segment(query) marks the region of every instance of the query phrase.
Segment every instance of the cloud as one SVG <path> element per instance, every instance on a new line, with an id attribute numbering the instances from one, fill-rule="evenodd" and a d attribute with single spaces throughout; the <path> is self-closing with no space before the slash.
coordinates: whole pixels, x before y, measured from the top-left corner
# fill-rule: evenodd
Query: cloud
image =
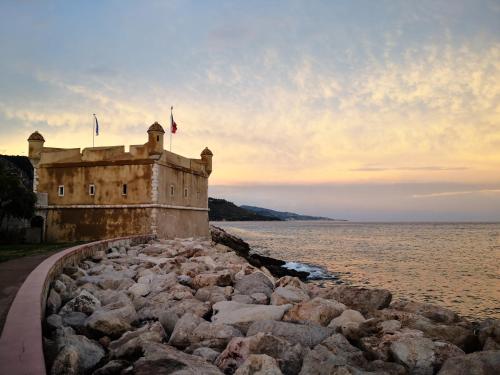
<path id="1" fill-rule="evenodd" d="M 413 167 L 409 166 L 394 167 L 372 166 L 363 166 L 365 167 L 353 168 L 349 170 L 352 171 L 372 172 L 387 171 L 457 171 L 469 169 L 466 167 L 455 167 L 433 166 L 417 166 Z"/>
<path id="2" fill-rule="evenodd" d="M 477 190 L 459 191 L 441 192 L 422 194 L 416 194 L 412 195 L 412 198 L 437 198 L 444 197 L 457 196 L 475 194 L 500 194 L 500 189 L 481 189 Z"/>

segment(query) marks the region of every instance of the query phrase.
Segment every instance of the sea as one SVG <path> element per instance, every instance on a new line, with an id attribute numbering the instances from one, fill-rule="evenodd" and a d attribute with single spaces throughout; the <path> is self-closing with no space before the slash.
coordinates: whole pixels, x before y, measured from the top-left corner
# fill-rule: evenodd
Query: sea
<path id="1" fill-rule="evenodd" d="M 389 289 L 393 294 L 393 299 L 406 299 L 437 304 L 450 308 L 465 317 L 475 320 L 487 318 L 500 318 L 500 223 L 378 223 L 323 221 L 278 221 L 274 222 L 215 222 L 211 223 L 248 242 L 254 251 L 286 261 L 289 268 L 311 272 L 311 278 L 321 283 L 342 283 L 351 285 Z"/>

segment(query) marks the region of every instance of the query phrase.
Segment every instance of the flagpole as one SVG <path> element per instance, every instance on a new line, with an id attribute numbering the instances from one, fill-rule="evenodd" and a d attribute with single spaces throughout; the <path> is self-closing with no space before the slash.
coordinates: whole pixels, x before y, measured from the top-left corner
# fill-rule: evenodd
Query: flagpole
<path id="1" fill-rule="evenodd" d="M 172 133 L 173 117 L 173 106 L 171 106 L 171 116 L 170 133 L 170 153 L 172 150 Z"/>
<path id="2" fill-rule="evenodd" d="M 93 144 L 93 148 L 95 147 L 94 143 L 95 131 L 95 119 L 93 118 L 92 136 Z M 94 114 L 93 114 L 94 116 L 96 115 Z"/>

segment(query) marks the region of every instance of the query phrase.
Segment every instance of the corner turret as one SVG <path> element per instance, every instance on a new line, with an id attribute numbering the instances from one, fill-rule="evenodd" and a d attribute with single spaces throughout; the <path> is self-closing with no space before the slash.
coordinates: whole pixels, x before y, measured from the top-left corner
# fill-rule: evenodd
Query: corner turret
<path id="1" fill-rule="evenodd" d="M 37 131 L 35 131 L 35 132 L 31 134 L 27 140 L 28 140 L 29 146 L 29 150 L 28 154 L 29 158 L 36 162 L 39 161 L 45 140 L 43 136 Z"/>
<path id="2" fill-rule="evenodd" d="M 165 132 L 162 126 L 158 122 L 154 122 L 149 128 L 147 132 L 148 134 L 148 149 L 151 154 L 161 154 L 163 151 L 163 144 L 164 136 Z"/>
<path id="3" fill-rule="evenodd" d="M 209 147 L 205 147 L 201 154 L 201 158 L 202 162 L 205 166 L 205 170 L 208 176 L 209 175 L 210 175 L 212 171 L 212 163 L 213 153 L 207 148 Z"/>

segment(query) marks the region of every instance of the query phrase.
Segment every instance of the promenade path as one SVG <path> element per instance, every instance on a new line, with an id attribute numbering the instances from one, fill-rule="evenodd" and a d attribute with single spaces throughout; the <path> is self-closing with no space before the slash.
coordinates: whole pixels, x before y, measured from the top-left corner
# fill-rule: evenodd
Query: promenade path
<path id="1" fill-rule="evenodd" d="M 33 256 L 28 256 L 10 260 L 0 263 L 0 334 L 1 334 L 10 306 L 16 295 L 18 290 L 26 278 L 34 268 L 45 259 L 61 249 Z"/>

